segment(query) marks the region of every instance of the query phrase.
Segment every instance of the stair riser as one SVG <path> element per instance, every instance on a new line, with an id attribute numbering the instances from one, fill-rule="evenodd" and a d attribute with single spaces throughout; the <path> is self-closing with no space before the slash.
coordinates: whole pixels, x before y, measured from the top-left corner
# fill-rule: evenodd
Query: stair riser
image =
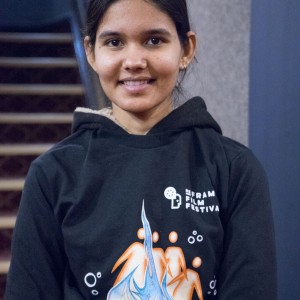
<path id="1" fill-rule="evenodd" d="M 13 229 L 1 229 L 0 232 L 0 243 L 1 255 L 3 255 L 5 253 L 9 254 L 10 252 L 11 247 L 11 243 L 13 231 Z"/>
<path id="2" fill-rule="evenodd" d="M 5 287 L 6 279 L 7 275 L 5 274 L 0 274 L 0 299 L 4 299 L 4 295 Z"/>
<path id="3" fill-rule="evenodd" d="M 61 140 L 70 135 L 71 131 L 71 124 L 58 124 L 54 125 L 48 124 L 0 124 L 0 133 L 1 131 L 0 139 L 0 143 L 55 143 Z"/>
<path id="4" fill-rule="evenodd" d="M 0 178 L 3 177 L 5 178 L 10 177 L 25 177 L 28 171 L 29 167 L 31 163 L 37 156 L 0 156 L 0 170 L 1 170 L 0 174 Z"/>
<path id="5" fill-rule="evenodd" d="M 64 113 L 69 112 L 73 112 L 76 107 L 83 106 L 83 102 L 84 100 L 82 96 L 31 96 L 21 95 L 17 96 L 11 95 L 2 95 L 0 103 L 0 112 L 17 112 L 21 113 L 28 112 L 45 112 L 49 113 L 56 112 Z"/>
<path id="6" fill-rule="evenodd" d="M 15 214 L 17 213 L 20 202 L 21 196 L 21 190 L 17 191 L 0 191 L 0 214 Z"/>
<path id="7" fill-rule="evenodd" d="M 72 43 L 68 45 L 66 44 L 47 44 L 41 43 L 29 44 L 11 43 L 7 43 L 0 42 L 0 56 L 8 57 L 7 56 L 14 57 L 12 56 L 19 57 L 75 57 Z"/>
<path id="8" fill-rule="evenodd" d="M 58 69 L 58 68 L 49 69 L 33 68 L 16 68 L 12 69 L 4 67 L 0 67 L 0 83 L 9 84 L 7 83 L 16 84 L 67 84 L 80 83 L 80 79 L 79 74 L 77 69 L 71 68 Z"/>

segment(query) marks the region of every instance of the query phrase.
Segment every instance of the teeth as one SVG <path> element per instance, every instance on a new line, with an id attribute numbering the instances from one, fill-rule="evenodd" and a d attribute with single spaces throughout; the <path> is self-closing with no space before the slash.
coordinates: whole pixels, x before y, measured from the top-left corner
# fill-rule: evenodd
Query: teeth
<path id="1" fill-rule="evenodd" d="M 143 85 L 148 83 L 148 80 L 142 80 L 140 81 L 123 81 L 124 86 L 125 85 L 132 86 L 136 86 Z"/>

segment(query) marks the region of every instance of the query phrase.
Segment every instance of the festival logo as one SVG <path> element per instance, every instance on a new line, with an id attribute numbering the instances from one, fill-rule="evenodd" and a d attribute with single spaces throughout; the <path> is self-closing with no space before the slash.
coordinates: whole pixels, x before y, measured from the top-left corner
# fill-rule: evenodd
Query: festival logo
<path id="1" fill-rule="evenodd" d="M 167 187 L 164 192 L 164 196 L 169 200 L 171 200 L 171 209 L 179 209 L 182 204 L 182 196 L 177 193 L 175 188 L 173 187 Z"/>
<path id="2" fill-rule="evenodd" d="M 196 192 L 189 189 L 185 189 L 185 193 L 184 198 L 179 194 L 174 187 L 167 187 L 164 192 L 164 195 L 166 199 L 170 200 L 171 204 L 171 209 L 174 210 L 180 209 L 182 206 L 186 210 L 191 210 L 195 212 L 203 214 L 212 213 L 219 213 L 219 206 L 216 202 L 216 194 L 214 190 L 210 191 L 202 192 Z"/>

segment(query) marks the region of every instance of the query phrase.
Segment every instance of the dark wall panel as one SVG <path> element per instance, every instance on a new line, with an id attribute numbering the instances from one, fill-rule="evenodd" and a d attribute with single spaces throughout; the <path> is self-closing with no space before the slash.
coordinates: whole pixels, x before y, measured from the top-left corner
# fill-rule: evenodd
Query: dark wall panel
<path id="1" fill-rule="evenodd" d="M 300 17 L 300 0 L 294 0 L 252 0 L 252 21 L 250 75 L 250 127 L 249 139 L 250 145 L 264 165 L 269 177 L 273 206 L 277 244 L 278 261 L 279 300 L 293 300 L 300 299 L 300 185 Z"/>

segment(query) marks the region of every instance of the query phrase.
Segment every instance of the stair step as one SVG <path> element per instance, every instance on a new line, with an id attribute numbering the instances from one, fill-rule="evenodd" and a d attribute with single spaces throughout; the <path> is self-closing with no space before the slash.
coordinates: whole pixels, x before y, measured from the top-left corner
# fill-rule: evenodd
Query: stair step
<path id="1" fill-rule="evenodd" d="M 71 134 L 71 123 L 69 122 L 60 123 L 56 122 L 56 124 L 53 120 L 49 120 L 49 123 L 44 122 L 39 124 L 35 123 L 22 123 L 22 120 L 19 119 L 20 123 L 6 123 L 0 124 L 0 144 L 15 144 L 13 143 L 20 144 L 32 144 L 49 143 L 57 143 Z"/>
<path id="2" fill-rule="evenodd" d="M 0 84 L 0 95 L 46 95 L 44 96 L 52 95 L 50 96 L 57 95 L 83 95 L 83 89 L 82 85 L 78 84 Z"/>
<path id="3" fill-rule="evenodd" d="M 38 58 L 40 57 L 29 58 L 21 57 L 23 58 L 13 57 L 0 57 L 0 67 L 19 68 L 73 68 L 77 67 L 77 62 L 75 58 L 60 58 L 44 57 Z"/>
<path id="4" fill-rule="evenodd" d="M 22 156 L 39 155 L 45 152 L 53 146 L 53 144 L 3 144 L 1 145 L 0 146 L 0 155 L 3 156 Z"/>
<path id="5" fill-rule="evenodd" d="M 24 43 L 69 43 L 73 42 L 73 38 L 72 34 L 68 33 L 15 33 L 3 32 L 1 33 L 0 34 L 0 42 Z"/>
<path id="6" fill-rule="evenodd" d="M 0 213 L 4 214 L 15 214 L 17 213 L 21 198 L 22 190 L 23 189 L 16 191 L 8 190 L 10 191 L 1 191 L 0 189 L 0 196 L 1 202 L 0 209 Z M 14 177 L 19 178 L 24 177 L 24 176 L 16 176 Z M 11 178 L 8 176 L 3 176 L 3 178 Z M 0 243 L 0 250 L 1 248 L 1 241 Z M 1 254 L 1 250 L 0 252 Z"/>
<path id="7" fill-rule="evenodd" d="M 72 123 L 73 118 L 73 114 L 71 113 L 0 113 L 0 124 L 36 124 L 34 123 L 43 124 L 65 124 Z"/>
<path id="8" fill-rule="evenodd" d="M 16 96 L 10 95 L 2 95 L 0 98 L 0 112 L 2 113 L 6 112 L 33 113 L 40 113 L 45 112 L 50 113 L 59 112 L 63 113 L 72 112 L 78 107 L 82 107 L 85 105 L 84 101 L 83 96 L 73 95 L 68 96 L 68 95 L 51 96 L 25 95 L 27 96 L 20 95 Z"/>
<path id="9" fill-rule="evenodd" d="M 0 230 L 7 229 L 13 229 L 15 227 L 16 219 L 16 215 L 7 215 L 1 216 L 0 214 Z"/>
<path id="10" fill-rule="evenodd" d="M 1 259 L 0 262 L 0 274 L 7 274 L 9 269 L 10 263 L 10 259 L 6 258 L 8 259 Z"/>
<path id="11" fill-rule="evenodd" d="M 24 178 L 17 178 L 13 179 L 9 178 L 11 179 L 0 179 L 0 191 L 20 191 L 22 190 L 24 186 L 25 180 Z"/>

